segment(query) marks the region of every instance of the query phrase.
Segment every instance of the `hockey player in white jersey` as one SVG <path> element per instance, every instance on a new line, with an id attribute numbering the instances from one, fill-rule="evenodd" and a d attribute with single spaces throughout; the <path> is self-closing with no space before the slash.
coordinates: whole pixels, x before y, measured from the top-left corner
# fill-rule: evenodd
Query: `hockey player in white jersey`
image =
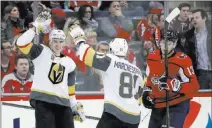
<path id="1" fill-rule="evenodd" d="M 128 45 L 126 40 L 121 38 L 116 38 L 110 42 L 110 54 L 104 55 L 100 53 L 96 52 L 86 43 L 83 30 L 77 25 L 73 25 L 70 29 L 70 34 L 78 48 L 78 53 L 82 61 L 87 65 L 94 68 L 98 69 L 102 71 L 101 73 L 104 87 L 104 110 L 101 118 L 96 128 L 137 128 L 139 124 L 140 120 L 140 110 L 138 102 L 139 95 L 138 94 L 139 90 L 142 80 L 141 72 L 139 68 L 125 60 L 126 55 L 128 50 Z"/>
<path id="2" fill-rule="evenodd" d="M 35 111 L 36 124 L 36 128 L 74 128 L 73 114 L 79 117 L 83 121 L 85 117 L 81 103 L 77 102 L 75 98 L 75 70 L 76 66 L 72 59 L 61 54 L 62 48 L 66 38 L 65 33 L 61 30 L 51 30 L 49 37 L 49 47 L 41 44 L 33 44 L 32 41 L 36 34 L 42 31 L 47 31 L 45 26 L 48 26 L 50 22 L 49 23 L 50 14 L 47 12 L 42 12 L 38 17 L 34 24 L 33 23 L 34 27 L 28 30 L 19 37 L 16 42 L 17 47 L 19 48 L 21 52 L 30 56 L 32 60 L 35 67 L 34 78 L 31 90 L 30 97 L 30 102 Z"/>

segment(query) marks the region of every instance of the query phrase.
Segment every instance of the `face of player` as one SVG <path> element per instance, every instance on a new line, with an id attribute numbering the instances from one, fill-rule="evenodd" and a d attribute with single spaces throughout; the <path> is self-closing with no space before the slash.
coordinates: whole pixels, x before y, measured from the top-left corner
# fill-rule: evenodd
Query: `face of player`
<path id="1" fill-rule="evenodd" d="M 19 11 L 17 7 L 15 7 L 11 10 L 10 15 L 10 16 L 15 18 L 19 18 L 19 14 L 20 16 Z"/>
<path id="2" fill-rule="evenodd" d="M 186 20 L 188 19 L 188 16 L 190 9 L 189 7 L 182 7 L 180 13 L 180 18 Z"/>
<path id="3" fill-rule="evenodd" d="M 50 44 L 50 46 L 53 52 L 56 56 L 60 56 L 60 54 L 62 50 L 64 45 L 64 41 L 58 40 L 52 40 Z"/>
<path id="4" fill-rule="evenodd" d="M 16 67 L 17 73 L 21 76 L 26 76 L 28 74 L 29 70 L 29 61 L 27 59 L 23 58 L 22 58 L 18 60 L 17 63 Z"/>
<path id="5" fill-rule="evenodd" d="M 89 19 L 91 18 L 91 12 L 92 14 L 91 9 L 90 7 L 86 7 L 84 14 L 84 18 Z"/>
<path id="6" fill-rule="evenodd" d="M 205 24 L 206 18 L 202 19 L 201 13 L 199 12 L 197 12 L 193 14 L 193 24 L 195 28 L 200 28 Z"/>
<path id="7" fill-rule="evenodd" d="M 167 45 L 168 49 L 168 53 L 169 53 L 176 47 L 177 41 L 177 39 L 175 42 L 171 41 L 168 41 L 167 43 L 168 47 Z M 160 41 L 159 44 L 162 54 L 165 54 L 165 40 L 164 39 Z"/>
<path id="8" fill-rule="evenodd" d="M 99 46 L 98 52 L 106 54 L 109 52 L 109 45 L 105 45 L 101 44 Z"/>
<path id="9" fill-rule="evenodd" d="M 121 11 L 121 7 L 119 2 L 112 2 L 110 6 L 109 11 L 112 15 L 116 15 L 114 14 L 118 11 Z"/>
<path id="10" fill-rule="evenodd" d="M 12 44 L 11 46 L 10 42 L 6 42 L 2 44 L 2 48 L 4 49 L 1 50 L 2 56 L 11 57 L 12 55 Z"/>

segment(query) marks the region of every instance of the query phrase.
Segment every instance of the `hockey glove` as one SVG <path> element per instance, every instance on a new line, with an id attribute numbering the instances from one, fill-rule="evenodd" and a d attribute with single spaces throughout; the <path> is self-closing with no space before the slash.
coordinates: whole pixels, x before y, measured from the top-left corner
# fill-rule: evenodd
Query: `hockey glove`
<path id="1" fill-rule="evenodd" d="M 51 30 L 50 23 L 51 25 L 51 15 L 49 11 L 45 10 L 41 12 L 36 19 L 32 24 L 36 29 L 36 33 L 38 34 L 42 32 L 42 33 L 46 33 L 45 34 L 50 32 Z"/>
<path id="2" fill-rule="evenodd" d="M 73 116 L 74 120 L 82 122 L 86 119 L 85 114 L 83 109 L 83 105 L 79 102 L 78 101 L 76 105 L 72 107 Z"/>
<path id="3" fill-rule="evenodd" d="M 172 79 L 170 83 L 172 87 L 173 92 L 179 92 L 181 88 L 181 84 L 180 80 L 179 80 L 175 78 L 173 79 Z"/>
<path id="4" fill-rule="evenodd" d="M 145 87 L 143 91 L 143 94 L 142 99 L 144 107 L 150 109 L 154 108 L 154 99 L 152 98 L 151 97 L 149 94 L 151 92 L 151 88 L 147 87 Z"/>
<path id="5" fill-rule="evenodd" d="M 75 45 L 77 46 L 78 44 L 78 47 L 80 42 L 85 42 L 86 40 L 85 33 L 84 32 L 79 25 L 75 24 L 73 25 L 69 28 L 69 32 L 71 36 L 73 39 Z"/>

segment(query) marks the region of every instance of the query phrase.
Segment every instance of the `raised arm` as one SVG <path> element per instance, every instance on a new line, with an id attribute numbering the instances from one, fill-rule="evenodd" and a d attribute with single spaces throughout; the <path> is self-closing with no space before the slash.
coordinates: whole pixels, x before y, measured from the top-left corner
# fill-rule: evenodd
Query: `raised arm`
<path id="1" fill-rule="evenodd" d="M 35 44 L 32 43 L 34 38 L 36 34 L 43 33 L 48 33 L 50 32 L 51 14 L 46 10 L 45 10 L 41 12 L 33 23 L 33 25 L 34 27 L 28 30 L 19 37 L 16 42 L 17 47 L 19 48 L 21 52 L 25 54 L 29 54 L 30 55 L 32 60 L 38 57 L 41 53 L 43 49 L 43 46 L 38 44 L 39 45 Z"/>
<path id="2" fill-rule="evenodd" d="M 73 37 L 75 45 L 78 47 L 78 54 L 80 58 L 80 60 L 84 62 L 87 65 L 91 67 L 93 67 L 100 70 L 105 71 L 107 70 L 111 62 L 111 58 L 108 56 L 104 56 L 106 55 L 97 52 L 87 44 L 86 44 L 84 31 L 77 25 L 72 25 L 70 29 L 70 35 Z"/>
<path id="3" fill-rule="evenodd" d="M 32 43 L 35 36 L 35 28 L 32 28 L 28 30 L 24 33 L 17 39 L 16 44 L 20 51 L 24 54 L 29 54 L 27 55 L 31 56 L 31 58 L 32 60 L 38 57 L 41 53 L 43 49 L 43 46 Z"/>

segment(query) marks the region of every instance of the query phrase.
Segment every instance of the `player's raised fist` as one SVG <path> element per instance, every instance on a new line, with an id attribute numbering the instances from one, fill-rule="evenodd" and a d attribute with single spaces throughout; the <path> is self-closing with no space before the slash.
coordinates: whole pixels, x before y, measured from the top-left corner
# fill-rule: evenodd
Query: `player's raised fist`
<path id="1" fill-rule="evenodd" d="M 38 33 L 42 33 L 40 32 L 45 33 L 49 33 L 51 29 L 50 27 L 51 21 L 51 15 L 49 11 L 45 10 L 41 12 L 33 23 L 32 25 L 36 28 L 36 32 Z"/>
<path id="2" fill-rule="evenodd" d="M 85 42 L 86 40 L 85 34 L 81 27 L 79 25 L 75 24 L 71 26 L 70 25 L 69 32 L 70 34 L 73 39 L 75 45 L 78 45 L 79 42 Z"/>

